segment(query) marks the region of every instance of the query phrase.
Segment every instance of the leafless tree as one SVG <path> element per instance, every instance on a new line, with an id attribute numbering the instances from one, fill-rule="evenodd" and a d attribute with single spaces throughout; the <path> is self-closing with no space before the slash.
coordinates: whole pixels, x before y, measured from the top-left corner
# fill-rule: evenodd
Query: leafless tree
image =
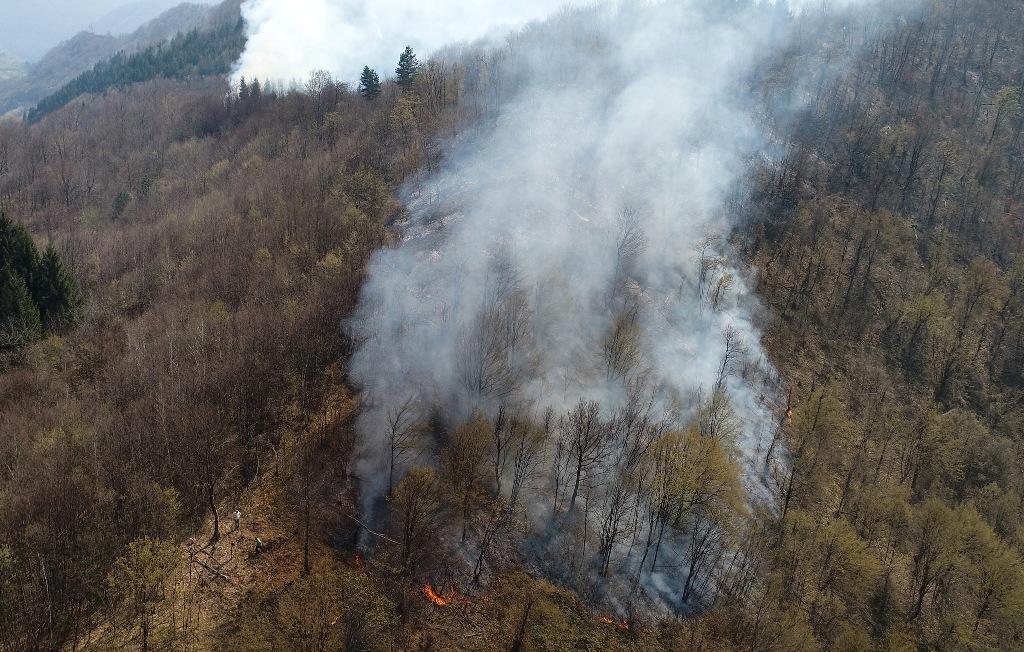
<path id="1" fill-rule="evenodd" d="M 386 416 L 387 426 L 386 438 L 388 457 L 388 495 L 390 495 L 394 486 L 396 469 L 410 456 L 415 452 L 417 443 L 420 426 L 415 399 L 410 397 L 400 404 L 389 409 Z"/>

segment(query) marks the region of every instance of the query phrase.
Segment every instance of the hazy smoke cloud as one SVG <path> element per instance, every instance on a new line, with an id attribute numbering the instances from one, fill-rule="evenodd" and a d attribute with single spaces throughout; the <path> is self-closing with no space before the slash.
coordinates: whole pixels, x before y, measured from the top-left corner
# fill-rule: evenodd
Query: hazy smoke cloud
<path id="1" fill-rule="evenodd" d="M 246 0 L 242 8 L 249 37 L 247 48 L 237 63 L 234 74 L 235 82 L 241 76 L 269 79 L 278 82 L 304 81 L 313 71 L 324 70 L 344 81 L 354 81 L 365 64 L 375 69 L 383 76 L 390 75 L 395 66 L 398 53 L 408 44 L 425 56 L 444 46 L 500 33 L 549 16 L 561 7 L 613 3 L 570 0 L 443 0 L 428 2 L 408 0 Z M 784 0 L 793 11 L 842 7 L 865 3 L 870 0 Z"/>
<path id="2" fill-rule="evenodd" d="M 765 363 L 753 317 L 756 304 L 722 243 L 701 246 L 709 236 L 727 235 L 732 225 L 724 205 L 763 139 L 744 79 L 785 29 L 787 14 L 768 6 L 696 1 L 633 5 L 569 12 L 515 36 L 496 55 L 479 95 L 498 99 L 493 123 L 452 145 L 446 169 L 415 190 L 405 244 L 375 256 L 354 328 L 366 341 L 352 361 L 353 376 L 366 390 L 371 403 L 362 420 L 369 447 L 363 470 L 366 479 L 379 477 L 379 439 L 388 408 L 411 397 L 424 406 L 440 406 L 453 418 L 515 400 L 562 413 L 583 397 L 617 410 L 638 383 L 653 389 L 661 406 L 679 406 L 680 421 L 693 414 L 700 396 L 707 398 L 716 384 L 728 337 L 747 354 L 730 365 L 729 392 L 745 424 L 742 444 L 754 469 L 760 438 L 772 418 L 741 377 L 745 362 Z M 609 344 L 625 323 L 624 351 L 609 358 Z"/>
<path id="3" fill-rule="evenodd" d="M 374 68 L 384 77 L 392 73 L 402 48 L 409 44 L 423 56 L 450 43 L 480 38 L 495 30 L 507 30 L 547 16 L 568 1 L 564 0 L 448 0 L 436 2 L 405 0 L 249 0 L 242 5 L 249 35 L 248 45 L 236 67 L 235 77 L 246 76 L 282 82 L 306 79 L 311 72 L 324 69 L 343 81 L 355 81 L 364 64 Z"/>
<path id="4" fill-rule="evenodd" d="M 403 242 L 374 256 L 360 305 L 348 326 L 359 344 L 351 363 L 351 377 L 366 393 L 358 469 L 368 512 L 387 483 L 386 423 L 399 406 L 414 405 L 421 419 L 434 416 L 451 426 L 478 409 L 493 415 L 500 405 L 538 417 L 548 408 L 561 415 L 582 399 L 599 401 L 608 416 L 641 395 L 671 427 L 682 427 L 717 388 L 728 395 L 739 418 L 738 446 L 750 490 L 759 491 L 765 450 L 776 420 L 763 395 L 773 373 L 762 349 L 756 303 L 726 241 L 736 221 L 729 211 L 752 161 L 770 142 L 750 79 L 759 65 L 792 39 L 792 11 L 815 11 L 818 0 L 790 0 L 785 7 L 769 1 L 676 0 L 671 2 L 624 2 L 562 12 L 511 35 L 499 45 L 478 46 L 464 81 L 466 102 L 475 103 L 482 119 L 447 145 L 444 168 L 404 189 L 408 218 L 402 225 Z M 365 63 L 386 70 L 406 41 L 425 53 L 451 41 L 472 38 L 498 25 L 520 24 L 546 14 L 561 3 L 452 2 L 421 7 L 403 3 L 373 3 L 358 11 L 351 2 L 258 0 L 245 5 L 252 36 L 238 73 L 265 78 L 298 78 L 314 69 L 326 69 L 351 80 Z M 649 576 L 647 588 L 664 596 L 677 583 L 659 572 Z M 800 104 L 799 83 L 781 102 Z M 538 486 L 535 503 L 545 500 L 546 487 Z"/>

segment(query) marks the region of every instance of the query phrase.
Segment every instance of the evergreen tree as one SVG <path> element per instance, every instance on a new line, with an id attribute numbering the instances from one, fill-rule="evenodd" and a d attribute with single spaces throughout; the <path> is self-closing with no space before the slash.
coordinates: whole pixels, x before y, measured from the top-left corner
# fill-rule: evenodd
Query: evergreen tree
<path id="1" fill-rule="evenodd" d="M 81 303 L 80 296 L 76 282 L 61 261 L 55 249 L 50 244 L 45 251 L 40 261 L 36 276 L 36 286 L 33 292 L 43 325 L 48 330 L 55 330 L 63 324 L 73 320 Z"/>
<path id="2" fill-rule="evenodd" d="M 249 87 L 244 76 L 240 79 L 238 95 L 240 100 L 244 102 L 248 100 L 250 95 Z"/>
<path id="3" fill-rule="evenodd" d="M 358 88 L 359 92 L 366 100 L 371 101 L 377 98 L 380 94 L 382 90 L 382 85 L 376 72 L 367 66 L 363 71 L 360 78 L 360 83 Z"/>
<path id="4" fill-rule="evenodd" d="M 113 220 L 117 220 L 124 212 L 130 203 L 131 199 L 131 195 L 125 191 L 121 191 L 115 198 L 111 214 Z"/>
<path id="5" fill-rule="evenodd" d="M 23 277 L 18 274 L 9 266 L 5 266 L 0 272 L 0 353 L 16 351 L 41 335 L 42 327 L 39 310 L 33 302 L 29 288 Z"/>
<path id="6" fill-rule="evenodd" d="M 4 214 L 0 212 L 0 266 L 9 267 L 14 274 L 21 276 L 29 284 L 38 265 L 38 251 L 27 230 L 20 224 L 16 223 Z"/>
<path id="7" fill-rule="evenodd" d="M 81 299 L 76 282 L 61 261 L 55 249 L 49 245 L 42 258 L 26 228 L 0 213 L 0 352 L 15 351 L 43 334 L 44 329 L 51 330 L 74 319 L 81 304 Z"/>
<path id="8" fill-rule="evenodd" d="M 93 68 L 84 72 L 44 99 L 28 112 L 27 120 L 33 124 L 84 93 L 103 94 L 110 88 L 124 88 L 132 84 L 156 78 L 181 79 L 228 74 L 244 48 L 246 41 L 244 21 L 240 20 L 236 24 L 223 26 L 209 31 L 195 31 L 179 34 L 170 40 L 133 53 L 123 51 L 95 64 Z M 249 83 L 249 95 L 253 94 Z"/>
<path id="9" fill-rule="evenodd" d="M 397 82 L 404 91 L 409 91 L 413 88 L 419 70 L 420 64 L 415 54 L 410 46 L 407 46 L 401 55 L 399 60 L 399 64 L 396 70 Z"/>

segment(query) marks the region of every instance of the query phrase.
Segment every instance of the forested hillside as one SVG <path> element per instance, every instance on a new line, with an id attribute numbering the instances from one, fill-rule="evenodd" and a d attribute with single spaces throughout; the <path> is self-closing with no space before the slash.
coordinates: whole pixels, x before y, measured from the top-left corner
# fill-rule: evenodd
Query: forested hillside
<path id="1" fill-rule="evenodd" d="M 112 57 L 96 64 L 91 70 L 81 74 L 41 101 L 28 113 L 28 122 L 35 122 L 81 95 L 88 93 L 101 94 L 111 88 L 123 88 L 129 85 L 158 78 L 183 79 L 228 74 L 244 46 L 245 38 L 242 23 L 238 23 L 203 32 L 196 30 L 176 36 L 169 41 L 134 53 L 119 52 Z"/>
<path id="2" fill-rule="evenodd" d="M 789 477 L 785 478 L 778 547 L 767 557 L 772 594 L 805 613 L 818 636 L 851 636 L 861 649 L 874 637 L 904 637 L 932 649 L 1017 649 L 1021 647 L 1022 569 L 1022 434 L 1024 430 L 1024 222 L 1021 218 L 1023 18 L 1018 3 L 936 3 L 919 22 L 882 37 L 839 84 L 818 90 L 813 109 L 797 122 L 784 163 L 762 173 L 752 229 L 742 237 L 757 270 L 759 291 L 772 308 L 771 348 L 794 388 L 795 415 L 786 432 L 793 458 Z"/>
<path id="3" fill-rule="evenodd" d="M 319 73 L 303 88 L 279 93 L 246 85 L 240 94 L 218 77 L 241 33 L 181 37 L 169 45 L 100 65 L 77 83 L 88 95 L 26 124 L 0 125 L 0 326 L 19 337 L 0 341 L 0 650 L 110 649 L 357 650 L 1012 650 L 1024 648 L 1024 228 L 1024 8 L 1015 0 L 936 0 L 915 11 L 866 25 L 815 13 L 802 17 L 790 48 L 764 61 L 749 81 L 775 142 L 750 168 L 727 208 L 742 220 L 727 239 L 761 301 L 765 348 L 781 382 L 758 399 L 772 411 L 761 502 L 746 499 L 736 415 L 723 386 L 748 371 L 735 350 L 716 363 L 718 383 L 680 428 L 659 420 L 642 394 L 615 415 L 584 401 L 563 413 L 533 413 L 512 401 L 459 422 L 400 399 L 386 412 L 382 435 L 390 465 L 377 501 L 356 468 L 365 435 L 357 420 L 376 407 L 350 377 L 352 355 L 366 344 L 350 326 L 374 254 L 401 246 L 410 203 L 432 202 L 415 184 L 452 154 L 439 144 L 495 121 L 498 99 L 526 82 L 506 75 L 516 49 L 467 48 L 421 64 L 407 49 L 393 81 L 368 69 L 356 90 Z M 699 253 L 701 310 L 717 311 L 734 289 L 708 239 Z M 607 375 L 626 374 L 635 349 L 636 324 L 626 310 L 601 341 Z M 683 569 L 671 611 L 647 597 L 657 568 Z M 506 360 L 466 342 L 463 350 L 482 386 Z M 513 303 L 494 303 L 501 347 L 525 330 Z M 622 268 L 646 246 L 623 210 Z M 582 55 L 604 45 L 582 32 L 568 49 Z M 557 527 L 538 530 L 532 511 Z"/>
<path id="4" fill-rule="evenodd" d="M 164 43 L 179 34 L 185 34 L 194 30 L 205 31 L 236 24 L 240 18 L 240 0 L 229 0 L 215 7 L 186 3 L 173 7 L 129 34 L 112 34 L 83 31 L 47 51 L 39 60 L 25 65 L 17 74 L 0 80 L 0 114 L 15 112 L 21 114 L 49 95 L 60 91 L 63 86 L 94 66 L 121 52 L 126 56 Z"/>

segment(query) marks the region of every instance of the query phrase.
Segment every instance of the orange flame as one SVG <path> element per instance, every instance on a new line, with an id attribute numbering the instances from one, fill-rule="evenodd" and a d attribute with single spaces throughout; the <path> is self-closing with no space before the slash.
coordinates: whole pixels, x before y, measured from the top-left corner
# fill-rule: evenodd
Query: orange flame
<path id="1" fill-rule="evenodd" d="M 448 606 L 452 601 L 452 597 L 446 597 L 438 594 L 430 584 L 425 584 L 422 588 L 423 593 L 433 604 L 440 606 Z"/>
<path id="2" fill-rule="evenodd" d="M 628 621 L 622 621 L 621 623 L 608 616 L 603 615 L 598 617 L 598 622 L 609 625 L 613 625 L 625 631 L 630 629 L 630 625 Z"/>

